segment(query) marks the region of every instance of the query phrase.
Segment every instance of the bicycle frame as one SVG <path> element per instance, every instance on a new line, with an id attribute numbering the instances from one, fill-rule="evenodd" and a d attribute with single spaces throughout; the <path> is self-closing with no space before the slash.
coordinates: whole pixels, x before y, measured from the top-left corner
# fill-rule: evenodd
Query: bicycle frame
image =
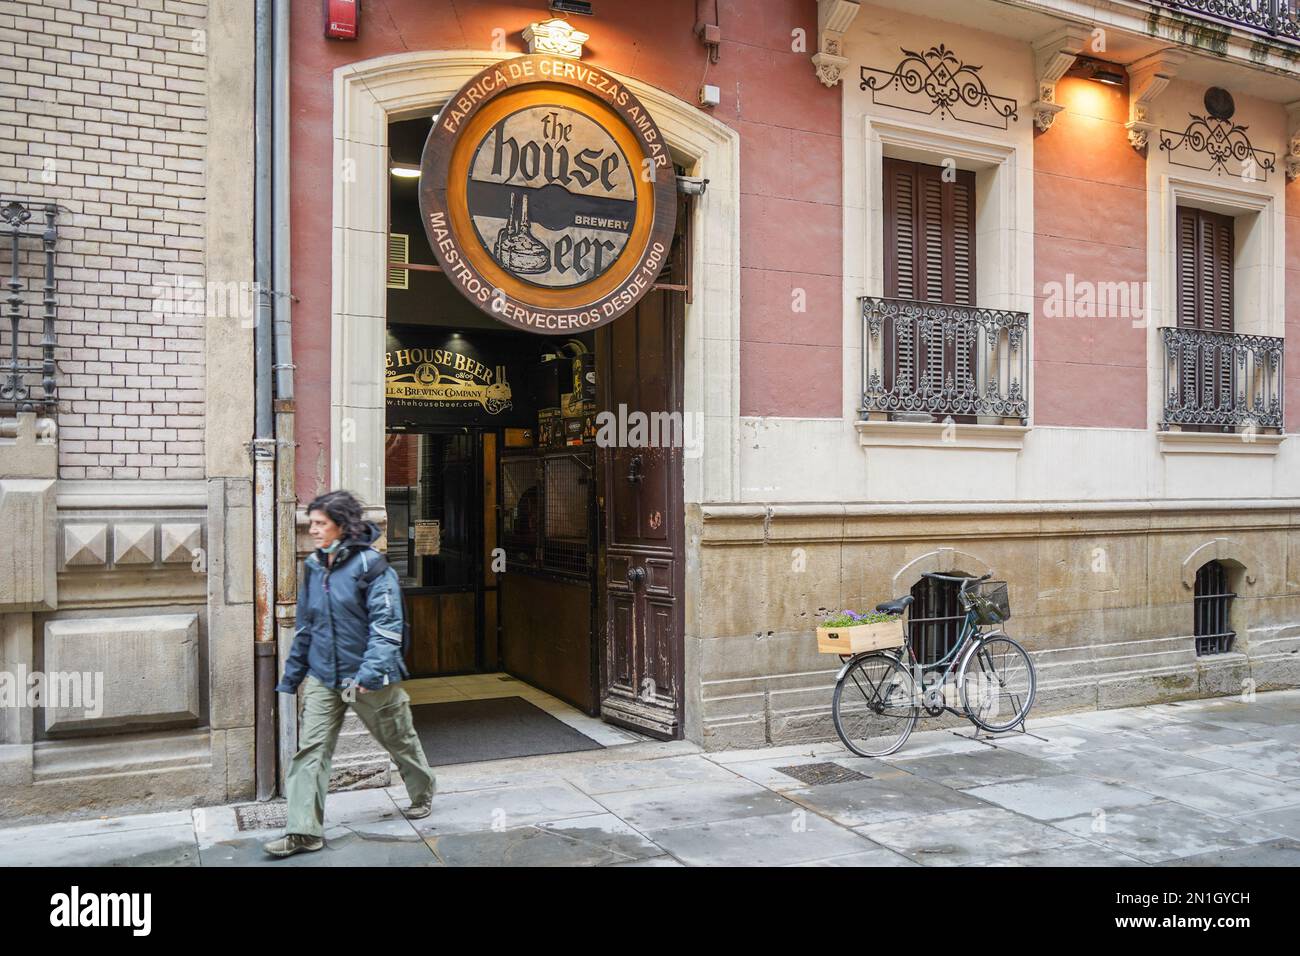
<path id="1" fill-rule="evenodd" d="M 923 665 L 917 660 L 910 639 L 898 650 L 871 651 L 845 658 L 841 656 L 843 665 L 837 675 L 837 681 L 842 678 L 855 660 L 873 654 L 882 654 L 893 658 L 912 673 L 921 696 L 919 705 L 936 714 L 946 712 L 962 717 L 968 717 L 963 710 L 948 706 L 942 695 L 942 689 L 954 671 L 967 655 L 967 649 L 978 650 L 978 640 L 997 631 L 985 631 L 976 621 L 976 613 L 973 605 L 966 613 L 957 640 L 949 651 L 939 660 Z M 937 712 L 926 700 L 930 686 L 936 688 L 944 701 Z M 964 596 L 968 586 L 982 579 L 964 578 L 959 594 Z M 939 671 L 943 672 L 927 686 L 926 678 Z"/>

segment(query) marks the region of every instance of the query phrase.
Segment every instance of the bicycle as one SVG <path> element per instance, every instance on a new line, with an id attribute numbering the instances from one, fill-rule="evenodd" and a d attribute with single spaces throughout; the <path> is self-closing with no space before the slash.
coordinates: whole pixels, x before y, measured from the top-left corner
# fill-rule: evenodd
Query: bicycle
<path id="1" fill-rule="evenodd" d="M 976 578 L 927 573 L 923 577 L 961 583 L 957 598 L 966 614 L 956 643 L 942 658 L 924 665 L 917 660 L 910 640 L 905 640 L 902 647 L 840 656 L 844 663 L 837 676 L 832 707 L 833 724 L 841 740 L 857 756 L 883 757 L 901 748 L 916 725 L 923 708 L 929 717 L 950 713 L 968 718 L 979 729 L 998 734 L 1022 726 L 1036 694 L 1036 671 L 1026 650 L 1001 630 L 983 630 L 987 627 L 1000 624 L 1011 617 L 1005 581 L 985 586 L 992 572 Z M 902 615 L 913 602 L 911 594 L 876 605 L 877 612 Z M 960 710 L 949 705 L 946 690 L 955 669 Z M 1009 706 L 1011 719 L 994 722 Z M 917 695 L 917 679 L 922 683 L 922 693 Z"/>

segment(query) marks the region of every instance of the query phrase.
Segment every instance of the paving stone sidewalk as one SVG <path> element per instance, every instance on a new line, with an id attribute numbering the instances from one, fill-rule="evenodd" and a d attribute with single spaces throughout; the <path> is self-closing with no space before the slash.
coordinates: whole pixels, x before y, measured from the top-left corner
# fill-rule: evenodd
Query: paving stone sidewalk
<path id="1" fill-rule="evenodd" d="M 838 866 L 1068 865 L 1089 866 L 1204 865 L 1300 866 L 1300 690 L 1258 694 L 1252 703 L 1226 698 L 1031 719 L 1028 733 L 977 741 L 969 729 L 917 731 L 899 753 L 885 759 L 855 758 L 836 743 L 708 753 L 688 742 L 640 743 L 605 750 L 438 768 L 439 789 L 430 818 L 412 822 L 402 818 L 403 787 L 330 794 L 326 805 L 326 850 L 276 861 L 263 855 L 260 845 L 280 832 L 274 828 L 239 830 L 234 806 L 0 829 L 0 865 L 323 866 L 374 865 L 453 866 L 604 866 L 755 865 Z"/>

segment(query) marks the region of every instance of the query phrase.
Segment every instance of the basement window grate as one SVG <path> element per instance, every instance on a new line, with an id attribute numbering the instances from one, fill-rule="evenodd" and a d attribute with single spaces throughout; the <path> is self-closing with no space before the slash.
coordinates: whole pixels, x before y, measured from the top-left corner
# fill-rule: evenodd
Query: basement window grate
<path id="1" fill-rule="evenodd" d="M 1210 561 L 1199 569 L 1196 576 L 1194 595 L 1194 632 L 1197 657 L 1231 652 L 1235 634 L 1228 625 L 1231 602 L 1236 595 L 1229 591 L 1226 570 L 1219 561 Z"/>
<path id="2" fill-rule="evenodd" d="M 249 831 L 275 829 L 284 829 L 287 819 L 287 804 L 283 801 L 239 805 L 234 808 L 236 817 L 238 831 Z"/>
<path id="3" fill-rule="evenodd" d="M 833 762 L 821 762 L 780 767 L 775 768 L 780 772 L 813 787 L 871 779 L 868 776 Z"/>

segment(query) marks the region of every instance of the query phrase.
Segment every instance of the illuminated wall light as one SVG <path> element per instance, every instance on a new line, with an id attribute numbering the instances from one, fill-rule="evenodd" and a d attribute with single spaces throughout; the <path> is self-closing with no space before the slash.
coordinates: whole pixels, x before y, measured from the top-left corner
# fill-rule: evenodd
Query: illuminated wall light
<path id="1" fill-rule="evenodd" d="M 394 177 L 408 179 L 418 179 L 421 174 L 419 165 L 397 163 L 393 163 L 390 167 L 390 174 Z"/>

